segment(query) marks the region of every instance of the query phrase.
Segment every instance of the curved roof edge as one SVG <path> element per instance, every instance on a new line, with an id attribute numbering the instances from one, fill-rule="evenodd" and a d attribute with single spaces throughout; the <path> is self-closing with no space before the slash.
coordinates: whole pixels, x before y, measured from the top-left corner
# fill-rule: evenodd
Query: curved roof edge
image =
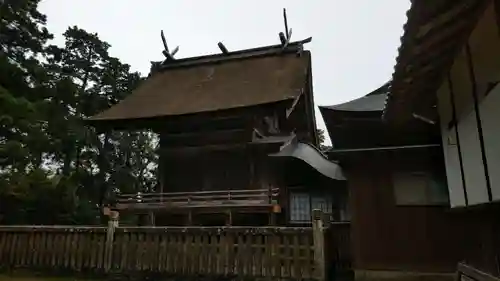
<path id="1" fill-rule="evenodd" d="M 268 156 L 277 157 L 292 157 L 301 160 L 306 163 L 320 173 L 325 176 L 331 179 L 336 180 L 347 180 L 343 174 L 342 169 L 338 164 L 327 159 L 327 157 L 315 147 L 309 144 L 298 142 L 291 142 L 291 143 L 283 147 L 279 152 L 271 154 Z"/>
<path id="2" fill-rule="evenodd" d="M 319 106 L 320 109 L 334 110 L 339 111 L 356 111 L 360 112 L 373 111 L 383 111 L 385 106 L 386 97 L 388 93 L 390 85 L 389 81 L 382 86 L 362 97 L 343 103 L 335 105 L 327 106 Z"/>

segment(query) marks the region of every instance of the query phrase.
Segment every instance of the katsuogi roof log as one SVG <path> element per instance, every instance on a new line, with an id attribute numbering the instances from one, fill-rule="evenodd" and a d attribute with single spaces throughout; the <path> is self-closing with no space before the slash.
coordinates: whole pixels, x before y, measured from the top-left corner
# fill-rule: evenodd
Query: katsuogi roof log
<path id="1" fill-rule="evenodd" d="M 302 50 L 302 44 L 309 41 L 291 43 L 284 49 L 280 45 L 215 55 L 175 60 L 161 65 L 159 71 L 154 73 L 145 81 L 129 96 L 118 104 L 103 112 L 92 117 L 89 121 L 122 121 L 138 119 L 145 119 L 214 111 L 265 104 L 294 99 L 300 95 L 306 86 L 308 70 L 310 63 L 310 53 Z"/>

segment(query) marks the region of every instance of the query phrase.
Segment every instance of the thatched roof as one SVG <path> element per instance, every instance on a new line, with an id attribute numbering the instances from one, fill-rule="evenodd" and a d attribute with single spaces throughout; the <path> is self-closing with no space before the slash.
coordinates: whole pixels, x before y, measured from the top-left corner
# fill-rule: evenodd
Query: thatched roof
<path id="1" fill-rule="evenodd" d="M 284 51 L 280 45 L 230 53 L 226 55 L 222 54 L 177 60 L 164 65 L 160 71 L 153 74 L 145 81 L 129 96 L 116 105 L 105 111 L 92 117 L 90 121 L 128 120 L 190 114 L 266 104 L 295 98 L 301 94 L 306 85 L 308 69 L 310 64 L 310 53 L 302 50 L 302 43 L 291 43 Z"/>

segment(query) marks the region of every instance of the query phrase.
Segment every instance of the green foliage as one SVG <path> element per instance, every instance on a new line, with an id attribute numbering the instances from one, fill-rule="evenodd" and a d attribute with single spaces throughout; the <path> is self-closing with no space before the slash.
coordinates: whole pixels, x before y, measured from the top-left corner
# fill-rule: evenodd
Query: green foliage
<path id="1" fill-rule="evenodd" d="M 99 208 L 111 191 L 121 190 L 129 192 L 151 189 L 155 184 L 154 173 L 156 158 L 154 147 L 155 136 L 149 132 L 109 132 L 103 135 L 84 125 L 82 120 L 111 106 L 130 94 L 142 79 L 139 73 L 131 72 L 130 66 L 109 55 L 109 44 L 99 39 L 98 35 L 90 33 L 75 26 L 64 32 L 65 46 L 48 45 L 48 41 L 52 36 L 45 27 L 46 17 L 37 10 L 38 0 L 6 0 L 0 6 L 0 117 L 0 224 L 87 224 L 99 222 Z"/>
<path id="2" fill-rule="evenodd" d="M 327 151 L 331 149 L 331 146 L 326 145 L 324 144 L 326 139 L 325 138 L 325 131 L 322 129 L 317 129 L 317 133 L 320 146 L 320 150 L 323 151 Z"/>

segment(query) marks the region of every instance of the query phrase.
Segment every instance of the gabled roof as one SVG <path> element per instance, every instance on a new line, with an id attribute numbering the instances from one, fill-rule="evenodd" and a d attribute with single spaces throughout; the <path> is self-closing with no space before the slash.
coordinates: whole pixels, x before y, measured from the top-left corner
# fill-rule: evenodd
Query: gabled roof
<path id="1" fill-rule="evenodd" d="M 411 7 L 407 13 L 408 19 L 404 27 L 404 32 L 396 61 L 396 65 L 393 73 L 391 85 L 384 112 L 384 117 L 393 120 L 402 121 L 411 116 L 415 106 L 414 101 L 429 99 L 439 86 L 444 74 L 450 67 L 456 54 L 465 43 L 480 15 L 491 1 L 487 0 L 413 0 Z"/>
<path id="2" fill-rule="evenodd" d="M 105 111 L 91 118 L 91 121 L 112 120 L 126 120 L 188 114 L 214 111 L 272 103 L 297 98 L 305 88 L 310 60 L 310 52 L 302 50 L 302 44 L 309 42 L 305 41 L 291 43 L 284 49 L 279 45 L 240 51 L 230 53 L 176 60 L 163 65 L 158 72 L 154 73 L 135 90 L 132 94 L 116 105 Z"/>

